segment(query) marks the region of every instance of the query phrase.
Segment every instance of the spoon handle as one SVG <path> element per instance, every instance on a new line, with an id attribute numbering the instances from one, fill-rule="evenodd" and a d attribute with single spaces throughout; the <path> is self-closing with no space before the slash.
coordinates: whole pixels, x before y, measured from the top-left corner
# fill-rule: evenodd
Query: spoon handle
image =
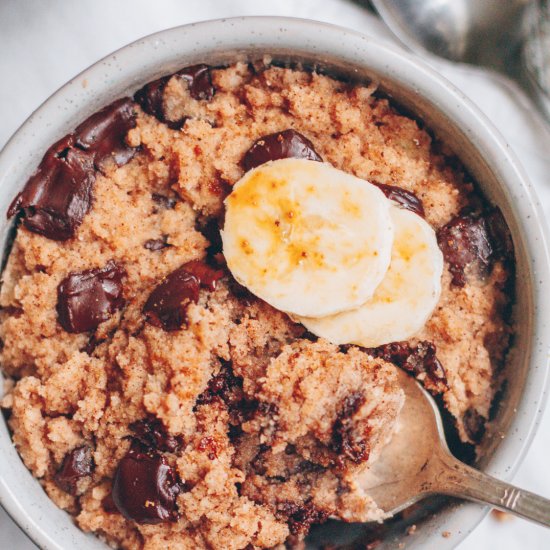
<path id="1" fill-rule="evenodd" d="M 446 453 L 441 459 L 444 464 L 441 473 L 437 478 L 436 483 L 438 492 L 491 505 L 496 508 L 516 515 L 550 528 L 550 500 L 496 479 L 464 464 Z"/>

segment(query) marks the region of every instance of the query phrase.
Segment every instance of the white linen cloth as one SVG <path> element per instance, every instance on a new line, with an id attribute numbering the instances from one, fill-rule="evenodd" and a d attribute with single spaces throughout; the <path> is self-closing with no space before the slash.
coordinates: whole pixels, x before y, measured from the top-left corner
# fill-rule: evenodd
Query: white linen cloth
<path id="1" fill-rule="evenodd" d="M 1 148 L 19 125 L 55 90 L 95 61 L 126 44 L 143 36 L 170 27 L 206 19 L 245 15 L 282 15 L 315 19 L 345 26 L 395 43 L 395 39 L 378 19 L 357 3 L 345 0 L 50 0 L 1 0 L 0 5 L 0 144 Z M 543 203 L 547 219 L 550 219 L 550 135 L 515 86 L 506 85 L 501 78 L 485 71 L 432 59 L 428 61 L 473 100 L 499 128 L 522 161 Z M 488 548 L 503 550 L 541 550 L 550 548 L 550 531 L 518 519 L 500 523 L 490 516 L 457 548 L 461 550 L 484 550 Z M 550 477 L 548 470 L 550 447 L 550 409 L 548 409 L 536 438 L 514 481 L 518 485 L 550 498 Z M 36 548 L 0 507 L 0 549 L 32 550 Z"/>

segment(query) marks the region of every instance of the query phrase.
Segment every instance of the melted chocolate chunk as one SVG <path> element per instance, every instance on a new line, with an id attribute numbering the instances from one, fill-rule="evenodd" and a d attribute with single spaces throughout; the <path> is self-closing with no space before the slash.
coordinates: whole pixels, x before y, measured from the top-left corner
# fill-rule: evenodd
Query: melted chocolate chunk
<path id="1" fill-rule="evenodd" d="M 223 362 L 220 372 L 215 376 L 211 378 L 206 389 L 197 399 L 197 406 L 201 405 L 210 404 L 217 399 L 221 400 L 229 407 L 234 406 L 241 402 L 244 397 L 242 389 L 243 382 L 241 378 L 234 375 L 230 364 Z"/>
<path id="2" fill-rule="evenodd" d="M 204 287 L 210 290 L 214 290 L 217 282 L 223 275 L 223 271 L 215 270 L 198 260 L 185 264 L 167 276 L 151 293 L 143 308 L 148 323 L 168 331 L 174 331 L 180 329 L 186 320 L 186 310 L 189 302 L 197 302 L 200 288 Z"/>
<path id="3" fill-rule="evenodd" d="M 152 251 L 157 251 L 172 246 L 167 243 L 167 237 L 166 235 L 158 239 L 150 239 L 146 241 L 143 245 L 145 249 Z"/>
<path id="4" fill-rule="evenodd" d="M 369 459 L 370 449 L 365 438 L 368 434 L 364 432 L 358 433 L 354 424 L 353 417 L 365 402 L 366 398 L 363 392 L 354 392 L 345 398 L 338 412 L 337 419 L 334 424 L 332 438 L 333 442 L 332 446 L 335 452 L 339 455 L 338 460 L 342 467 L 344 458 L 348 459 L 357 464 Z"/>
<path id="5" fill-rule="evenodd" d="M 503 259 L 512 260 L 514 256 L 514 247 L 510 231 L 500 209 L 495 207 L 486 215 L 487 228 L 494 251 L 495 255 Z"/>
<path id="6" fill-rule="evenodd" d="M 485 433 L 485 425 L 486 419 L 482 415 L 478 413 L 476 409 L 471 406 L 464 414 L 463 418 L 464 428 L 469 438 L 476 444 L 480 442 L 483 437 Z"/>
<path id="7" fill-rule="evenodd" d="M 8 217 L 21 213 L 25 227 L 31 231 L 57 241 L 64 241 L 72 238 L 91 207 L 93 186 L 96 178 L 96 169 L 102 168 L 106 159 L 112 157 L 119 166 L 132 158 L 135 150 L 126 145 L 124 139 L 127 131 L 136 125 L 131 99 L 123 98 L 106 107 L 90 117 L 76 129 L 74 133 L 66 136 L 50 147 L 44 156 L 37 170 L 28 180 L 23 191 L 18 194 L 8 209 Z"/>
<path id="8" fill-rule="evenodd" d="M 393 363 L 404 370 L 411 373 L 416 377 L 426 374 L 423 380 L 425 387 L 434 393 L 442 392 L 448 390 L 448 384 L 444 368 L 436 357 L 436 347 L 432 342 L 422 341 L 415 346 L 411 346 L 408 342 L 395 342 L 366 350 L 371 354 L 384 360 Z"/>
<path id="9" fill-rule="evenodd" d="M 134 100 L 140 105 L 144 112 L 155 117 L 161 122 L 165 122 L 165 118 L 163 102 L 164 90 L 167 83 L 171 77 L 171 75 L 158 79 L 147 84 L 134 94 Z"/>
<path id="10" fill-rule="evenodd" d="M 269 161 L 290 158 L 297 158 L 322 162 L 322 158 L 317 154 L 312 143 L 303 135 L 292 129 L 287 130 L 264 136 L 256 141 L 243 157 L 242 164 L 246 172 L 256 167 Z"/>
<path id="11" fill-rule="evenodd" d="M 289 501 L 285 501 L 280 503 L 277 507 L 278 512 L 287 518 L 288 526 L 292 535 L 298 536 L 302 536 L 307 534 L 313 524 L 320 524 L 325 522 L 329 518 L 329 513 L 318 508 L 311 503 L 306 503 L 302 505 Z"/>
<path id="12" fill-rule="evenodd" d="M 134 433 L 133 439 L 138 441 L 146 450 L 158 450 L 166 452 L 174 452 L 178 450 L 182 443 L 180 439 L 168 433 L 160 419 L 151 415 L 146 418 L 130 424 L 130 428 Z"/>
<path id="13" fill-rule="evenodd" d="M 185 264 L 185 269 L 199 280 L 201 287 L 205 288 L 211 291 L 215 290 L 217 282 L 224 275 L 223 271 L 214 269 L 202 261 L 193 261 Z"/>
<path id="14" fill-rule="evenodd" d="M 493 248 L 491 244 L 485 219 L 471 215 L 462 215 L 454 218 L 437 232 L 438 243 L 448 264 L 452 277 L 452 284 L 462 287 L 466 284 L 467 278 L 466 269 L 474 267 L 478 276 L 485 276 L 490 269 L 493 257 Z"/>
<path id="15" fill-rule="evenodd" d="M 59 470 L 54 477 L 56 484 L 64 491 L 72 495 L 76 495 L 78 490 L 77 485 L 78 481 L 84 477 L 91 475 L 93 470 L 92 450 L 87 446 L 82 446 L 72 450 L 66 454 Z"/>
<path id="16" fill-rule="evenodd" d="M 413 193 L 398 186 L 388 185 L 374 182 L 372 183 L 381 190 L 387 198 L 397 203 L 402 207 L 411 211 L 423 217 L 425 216 L 425 213 L 422 200 Z"/>
<path id="17" fill-rule="evenodd" d="M 120 462 L 115 473 L 112 491 L 112 499 L 119 512 L 127 519 L 142 524 L 156 524 L 168 521 L 176 521 L 178 517 L 176 499 L 180 489 L 175 471 L 168 464 L 164 457 L 155 452 L 144 453 L 131 449 Z"/>
<path id="18" fill-rule="evenodd" d="M 77 273 L 72 273 L 61 282 L 58 287 L 58 298 L 57 305 L 58 319 L 61 325 L 68 333 L 81 333 L 96 329 L 98 325 L 111 317 L 113 313 L 123 307 L 124 303 L 121 279 L 125 271 L 110 260 L 105 267 L 87 270 Z"/>
<path id="19" fill-rule="evenodd" d="M 215 89 L 211 81 L 210 68 L 204 64 L 200 64 L 182 69 L 173 75 L 168 75 L 151 82 L 147 84 L 135 93 L 134 99 L 142 108 L 144 112 L 153 116 L 163 123 L 167 125 L 172 129 L 180 129 L 184 124 L 186 117 L 173 121 L 167 120 L 164 108 L 164 93 L 166 85 L 173 76 L 177 77 L 187 82 L 190 95 L 195 99 L 200 100 L 210 100 L 215 93 Z"/>
<path id="20" fill-rule="evenodd" d="M 251 419 L 257 414 L 274 416 L 277 411 L 277 406 L 273 404 L 259 402 L 255 400 L 247 398 L 243 390 L 243 382 L 242 378 L 235 376 L 230 363 L 222 361 L 222 367 L 219 373 L 210 379 L 207 389 L 197 398 L 196 407 L 217 401 L 222 402 L 226 405 L 229 414 L 230 430 L 235 436 L 239 435 L 240 426 L 242 423 Z M 233 429 L 238 426 L 237 430 Z"/>
<path id="21" fill-rule="evenodd" d="M 134 108 L 134 102 L 129 98 L 121 98 L 91 116 L 75 129 L 75 146 L 93 155 L 95 167 L 99 170 L 103 170 L 107 159 L 112 158 L 118 166 L 124 165 L 134 156 L 136 149 L 127 145 L 125 140 L 127 132 L 136 126 L 136 114 Z"/>
<path id="22" fill-rule="evenodd" d="M 192 98 L 199 100 L 209 100 L 214 96 L 215 90 L 211 80 L 210 67 L 205 64 L 199 64 L 187 67 L 177 72 L 176 75 L 188 83 L 189 91 Z"/>
<path id="23" fill-rule="evenodd" d="M 210 219 L 204 226 L 200 228 L 201 232 L 209 242 L 210 244 L 207 250 L 209 256 L 213 257 L 217 254 L 222 253 L 223 245 L 221 237 L 219 221 L 216 219 Z"/>
<path id="24" fill-rule="evenodd" d="M 105 512 L 110 513 L 118 513 L 118 509 L 115 504 L 112 495 L 112 493 L 109 493 L 108 495 L 103 498 L 101 503 L 103 508 Z"/>
<path id="25" fill-rule="evenodd" d="M 89 210 L 92 202 L 92 190 L 95 179 L 93 159 L 88 153 L 73 148 L 58 150 L 56 154 L 52 149 L 46 154 L 37 171 L 28 181 L 24 189 L 13 201 L 8 211 L 8 217 L 21 212 L 24 226 L 29 230 L 54 240 L 63 241 L 71 238 Z"/>

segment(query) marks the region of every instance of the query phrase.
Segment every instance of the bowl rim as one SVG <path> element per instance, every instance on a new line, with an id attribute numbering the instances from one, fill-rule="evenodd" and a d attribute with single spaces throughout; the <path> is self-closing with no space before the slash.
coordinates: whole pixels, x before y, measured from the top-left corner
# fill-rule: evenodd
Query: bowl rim
<path id="1" fill-rule="evenodd" d="M 189 46 L 180 51 L 180 56 L 195 55 L 198 46 L 206 51 L 204 57 L 213 46 L 205 37 L 215 30 L 221 34 L 231 35 L 236 43 L 243 39 L 265 41 L 272 47 L 285 46 L 306 50 L 314 57 L 325 49 L 338 59 L 345 59 L 352 64 L 361 65 L 360 58 L 352 60 L 351 50 L 367 46 L 380 54 L 386 67 L 403 65 L 417 73 L 410 83 L 424 98 L 437 97 L 437 108 L 446 109 L 453 124 L 459 121 L 476 131 L 480 141 L 491 156 L 502 160 L 511 174 L 500 180 L 502 188 L 519 190 L 524 202 L 517 206 L 516 217 L 523 214 L 520 225 L 531 260 L 530 272 L 538 282 L 533 288 L 534 299 L 533 340 L 529 367 L 522 396 L 522 407 L 513 418 L 507 435 L 506 448 L 515 445 L 514 455 L 501 444 L 484 470 L 508 480 L 521 464 L 540 424 L 549 387 L 550 345 L 549 312 L 542 311 L 542 298 L 550 293 L 550 262 L 542 208 L 534 190 L 516 156 L 491 122 L 462 92 L 419 58 L 385 42 L 337 25 L 306 19 L 272 16 L 247 16 L 209 20 L 182 25 L 154 33 L 132 42 L 99 60 L 62 86 L 40 105 L 15 132 L 0 152 L 0 188 L 8 187 L 9 179 L 21 180 L 22 171 L 17 172 L 14 164 L 24 159 L 34 168 L 45 149 L 59 136 L 73 128 L 83 117 L 81 106 L 71 105 L 78 81 L 93 82 L 83 103 L 90 113 L 96 110 L 109 87 L 128 78 L 119 63 L 136 70 L 139 54 L 149 55 L 148 64 L 164 59 L 168 53 L 151 55 L 151 49 L 157 50 L 183 33 Z M 9 481 L 0 474 L 0 503 L 11 517 L 38 546 L 49 549 L 63 548 L 52 536 L 52 527 L 47 527 L 23 508 Z M 488 508 L 472 503 L 452 511 L 445 525 L 453 527 L 453 540 L 438 538 L 438 548 L 453 548 L 472 531 L 488 512 Z M 316 46 L 294 43 L 302 40 L 301 35 L 315 37 Z M 28 143 L 34 141 L 42 144 L 37 151 Z M 135 88 L 144 81 L 134 81 L 128 88 Z M 194 39 L 196 45 L 191 55 L 189 45 Z M 0 463 L 8 459 L 0 452 Z M 430 84 L 434 90 L 426 91 Z"/>

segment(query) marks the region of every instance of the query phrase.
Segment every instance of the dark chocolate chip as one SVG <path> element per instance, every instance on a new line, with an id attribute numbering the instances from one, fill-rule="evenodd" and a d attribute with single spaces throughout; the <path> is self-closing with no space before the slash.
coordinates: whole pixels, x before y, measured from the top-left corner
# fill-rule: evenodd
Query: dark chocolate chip
<path id="1" fill-rule="evenodd" d="M 222 367 L 219 373 L 210 379 L 207 388 L 197 399 L 197 405 L 203 405 L 210 404 L 217 399 L 222 400 L 229 408 L 241 402 L 244 396 L 242 389 L 243 382 L 241 378 L 235 376 L 229 363 L 223 362 Z"/>
<path id="2" fill-rule="evenodd" d="M 483 437 L 485 433 L 485 425 L 486 419 L 482 415 L 478 413 L 476 409 L 471 406 L 464 414 L 463 418 L 463 422 L 466 433 L 471 440 L 476 444 L 480 442 Z"/>
<path id="3" fill-rule="evenodd" d="M 62 157 L 50 150 L 43 159 L 37 171 L 28 181 L 22 192 L 18 194 L 8 210 L 8 218 L 19 212 L 22 214 L 24 226 L 31 231 L 57 241 L 63 241 L 71 238 L 89 210 L 92 202 L 92 190 L 95 179 L 95 174 L 92 156 L 86 152 L 71 148 L 57 151 Z"/>
<path id="4" fill-rule="evenodd" d="M 200 288 L 204 287 L 210 290 L 215 290 L 216 281 L 223 276 L 223 272 L 212 268 L 199 261 L 194 261 L 185 264 L 170 274 L 152 291 L 143 308 L 146 319 L 150 324 L 168 331 L 180 330 L 186 319 L 186 310 L 189 302 L 197 302 Z"/>
<path id="5" fill-rule="evenodd" d="M 486 216 L 487 227 L 493 248 L 496 255 L 501 258 L 511 260 L 514 258 L 514 247 L 510 231 L 502 214 L 499 208 L 495 207 Z"/>
<path id="6" fill-rule="evenodd" d="M 504 404 L 503 401 L 507 393 L 508 387 L 508 381 L 504 380 L 501 386 L 494 396 L 490 406 L 489 415 L 489 421 L 494 420 L 498 415 L 501 409 Z"/>
<path id="7" fill-rule="evenodd" d="M 167 241 L 167 237 L 166 235 L 162 237 L 157 239 L 150 239 L 146 241 L 143 245 L 145 249 L 152 251 L 157 251 L 171 246 Z"/>
<path id="8" fill-rule="evenodd" d="M 247 171 L 269 161 L 290 158 L 297 158 L 322 162 L 322 158 L 317 154 L 311 141 L 301 134 L 291 128 L 283 131 L 264 136 L 257 140 L 245 154 L 242 162 L 243 168 Z"/>
<path id="9" fill-rule="evenodd" d="M 80 333 L 96 329 L 98 325 L 111 317 L 113 313 L 123 307 L 124 303 L 121 279 L 125 272 L 112 261 L 109 261 L 103 268 L 90 269 L 77 273 L 72 273 L 61 282 L 58 287 L 58 294 L 57 309 L 59 322 L 66 331 L 72 333 Z"/>
<path id="10" fill-rule="evenodd" d="M 371 182 L 382 191 L 387 198 L 397 203 L 402 207 L 411 211 L 423 217 L 425 216 L 424 206 L 422 200 L 413 193 L 398 186 L 388 185 L 375 182 Z"/>
<path id="11" fill-rule="evenodd" d="M 15 306 L 0 306 L 0 312 L 5 314 L 9 316 L 15 317 L 17 318 L 21 316 L 24 312 L 23 308 Z"/>
<path id="12" fill-rule="evenodd" d="M 163 208 L 168 209 L 173 209 L 178 201 L 175 198 L 156 193 L 152 193 L 152 199 L 155 203 Z"/>
<path id="13" fill-rule="evenodd" d="M 57 485 L 64 491 L 72 495 L 76 495 L 78 490 L 77 485 L 78 481 L 84 477 L 92 475 L 93 469 L 93 461 L 91 448 L 87 446 L 82 446 L 74 449 L 65 455 L 61 467 L 55 475 L 54 479 Z"/>
<path id="14" fill-rule="evenodd" d="M 106 341 L 104 338 L 97 338 L 95 333 L 92 333 L 87 343 L 86 344 L 80 351 L 87 353 L 88 355 L 92 355 L 96 348 L 101 344 Z"/>
<path id="15" fill-rule="evenodd" d="M 112 495 L 112 493 L 110 493 L 102 499 L 102 506 L 105 512 L 112 514 L 113 513 L 118 513 L 118 509 L 115 504 Z"/>
<path id="16" fill-rule="evenodd" d="M 379 357 L 385 361 L 393 363 L 404 370 L 411 373 L 416 377 L 426 374 L 423 382 L 426 388 L 435 393 L 446 391 L 448 386 L 445 370 L 436 355 L 436 348 L 433 343 L 425 341 L 420 341 L 416 346 L 412 346 L 407 342 L 396 342 L 365 350 L 375 357 Z"/>
<path id="17" fill-rule="evenodd" d="M 112 496 L 115 505 L 123 516 L 127 519 L 142 524 L 156 524 L 168 521 L 176 521 L 178 517 L 176 499 L 180 489 L 175 471 L 168 465 L 166 458 L 155 452 L 144 453 L 131 449 L 120 461 L 114 476 Z"/>
<path id="18" fill-rule="evenodd" d="M 171 76 L 166 76 L 147 84 L 134 94 L 134 100 L 140 105 L 144 112 L 157 118 L 160 121 L 164 123 L 165 119 L 163 101 L 164 91 L 165 87 Z"/>
<path id="19" fill-rule="evenodd" d="M 125 164 L 134 154 L 135 150 L 127 145 L 124 140 L 127 131 L 136 125 L 132 101 L 127 98 L 123 98 L 106 107 L 90 117 L 76 129 L 74 133 L 66 136 L 50 147 L 44 156 L 37 170 L 28 180 L 23 191 L 18 194 L 8 209 L 8 217 L 21 213 L 24 226 L 31 231 L 57 241 L 62 241 L 72 238 L 91 207 L 93 186 L 96 178 L 96 169 L 102 169 L 107 158 L 111 158 L 119 165 Z"/>
<path id="20" fill-rule="evenodd" d="M 207 250 L 209 256 L 212 257 L 222 252 L 223 247 L 220 230 L 219 222 L 217 219 L 211 218 L 204 226 L 200 227 L 200 231 L 209 242 L 209 246 Z"/>
<path id="21" fill-rule="evenodd" d="M 292 535 L 299 536 L 305 536 L 309 531 L 312 525 L 324 523 L 328 518 L 330 514 L 318 508 L 311 503 L 300 504 L 289 501 L 283 501 L 277 505 L 277 511 L 287 519 L 289 529 Z"/>
<path id="22" fill-rule="evenodd" d="M 215 89 L 211 82 L 210 69 L 206 64 L 200 64 L 182 69 L 173 75 L 168 75 L 160 78 L 147 84 L 135 93 L 134 99 L 142 108 L 146 113 L 155 117 L 161 122 L 167 125 L 172 129 L 181 129 L 187 117 L 183 117 L 175 121 L 167 120 L 164 108 L 164 94 L 165 88 L 169 80 L 174 76 L 186 81 L 191 97 L 198 100 L 208 100 L 212 98 L 215 92 Z"/>
<path id="23" fill-rule="evenodd" d="M 136 149 L 128 146 L 125 140 L 128 131 L 136 126 L 136 115 L 133 101 L 129 98 L 121 98 L 92 115 L 75 129 L 75 146 L 93 155 L 95 167 L 99 170 L 104 170 L 107 159 L 112 159 L 119 166 L 126 164 L 135 154 Z"/>
<path id="24" fill-rule="evenodd" d="M 465 270 L 472 267 L 476 269 L 476 275 L 482 277 L 486 275 L 490 268 L 493 257 L 493 249 L 484 218 L 470 215 L 462 215 L 454 218 L 437 232 L 438 243 L 449 266 L 453 284 L 461 287 L 465 285 L 467 280 L 467 274 Z"/>
<path id="25" fill-rule="evenodd" d="M 346 397 L 341 405 L 337 414 L 337 418 L 333 426 L 332 435 L 332 445 L 333 449 L 339 456 L 339 461 L 342 466 L 345 458 L 355 463 L 361 463 L 369 459 L 370 449 L 368 443 L 365 439 L 367 435 L 363 429 L 359 434 L 354 425 L 353 417 L 365 402 L 366 398 L 363 392 L 354 392 Z"/>
<path id="26" fill-rule="evenodd" d="M 134 432 L 133 439 L 138 440 L 145 450 L 158 450 L 166 452 L 174 452 L 178 450 L 182 444 L 181 439 L 169 434 L 160 419 L 151 415 L 143 419 L 130 424 L 130 429 Z"/>
<path id="27" fill-rule="evenodd" d="M 177 72 L 176 75 L 188 83 L 190 96 L 198 100 L 209 100 L 213 97 L 215 90 L 211 80 L 210 67 L 205 64 L 199 64 L 187 67 Z"/>

